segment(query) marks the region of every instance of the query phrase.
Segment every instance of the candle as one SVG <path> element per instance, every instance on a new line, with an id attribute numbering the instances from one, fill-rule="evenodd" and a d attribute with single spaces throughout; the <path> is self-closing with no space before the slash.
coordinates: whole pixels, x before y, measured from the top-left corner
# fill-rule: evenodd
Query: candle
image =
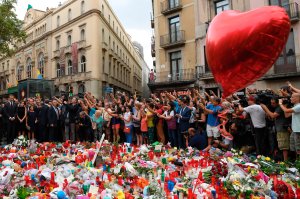
<path id="1" fill-rule="evenodd" d="M 183 196 L 183 192 L 179 192 L 179 199 L 184 199 Z"/>

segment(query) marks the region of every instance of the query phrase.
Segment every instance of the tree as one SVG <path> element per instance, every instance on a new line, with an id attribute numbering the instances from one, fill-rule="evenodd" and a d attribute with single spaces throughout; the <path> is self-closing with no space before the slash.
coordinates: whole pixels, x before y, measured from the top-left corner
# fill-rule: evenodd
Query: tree
<path id="1" fill-rule="evenodd" d="M 3 57 L 12 55 L 13 51 L 16 47 L 16 44 L 19 42 L 25 41 L 26 34 L 23 30 L 22 28 L 23 22 L 17 18 L 15 11 L 16 0 L 0 0 L 0 57 Z"/>

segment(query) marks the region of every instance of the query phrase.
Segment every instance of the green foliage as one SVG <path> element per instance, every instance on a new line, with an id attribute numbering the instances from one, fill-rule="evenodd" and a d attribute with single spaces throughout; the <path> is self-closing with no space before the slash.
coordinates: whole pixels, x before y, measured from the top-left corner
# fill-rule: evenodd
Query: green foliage
<path id="1" fill-rule="evenodd" d="M 26 36 L 25 32 L 22 30 L 22 26 L 23 22 L 17 18 L 17 16 L 15 12 L 14 13 L 15 9 L 16 0 L 4 0 L 0 1 L 0 25 L 1 23 L 0 30 L 0 57 L 10 56 L 13 52 L 13 48 L 16 48 L 16 43 L 22 41 L 24 41 Z"/>
<path id="2" fill-rule="evenodd" d="M 17 196 L 21 199 L 25 199 L 29 196 L 37 190 L 34 190 L 27 187 L 19 187 L 17 190 Z"/>

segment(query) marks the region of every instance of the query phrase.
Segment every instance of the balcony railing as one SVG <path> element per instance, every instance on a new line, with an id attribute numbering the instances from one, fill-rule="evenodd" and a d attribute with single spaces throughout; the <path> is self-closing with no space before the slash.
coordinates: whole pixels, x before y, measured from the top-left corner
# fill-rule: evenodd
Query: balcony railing
<path id="1" fill-rule="evenodd" d="M 65 54 L 71 54 L 72 51 L 71 46 L 72 45 L 67 45 L 69 46 L 66 46 L 64 50 Z"/>
<path id="2" fill-rule="evenodd" d="M 160 39 L 160 46 L 164 48 L 167 48 L 175 46 L 184 45 L 185 41 L 185 31 L 181 30 L 180 31 L 172 32 L 166 35 L 161 36 Z"/>
<path id="3" fill-rule="evenodd" d="M 161 2 L 161 13 L 165 15 L 178 11 L 182 9 L 182 5 L 181 0 L 166 0 L 163 2 Z"/>
<path id="4" fill-rule="evenodd" d="M 156 37 L 152 36 L 151 41 L 151 53 L 152 57 L 155 57 L 155 38 Z"/>
<path id="5" fill-rule="evenodd" d="M 290 55 L 292 56 L 284 56 L 286 57 L 281 56 L 278 58 L 274 65 L 274 73 L 279 74 L 277 73 L 282 73 L 297 72 L 296 57 L 295 55 Z"/>
<path id="6" fill-rule="evenodd" d="M 201 65 L 196 67 L 197 73 L 196 71 L 197 77 L 198 79 L 205 78 L 211 78 L 213 77 L 212 73 L 209 68 L 209 66 L 205 65 Z"/>
<path id="7" fill-rule="evenodd" d="M 60 50 L 55 50 L 53 53 L 53 57 L 56 58 L 60 57 Z"/>
<path id="8" fill-rule="evenodd" d="M 152 43 L 151 46 L 151 53 L 152 57 L 155 57 L 155 43 Z"/>
<path id="9" fill-rule="evenodd" d="M 157 83 L 168 82 L 185 81 L 189 81 L 196 80 L 196 76 L 195 71 L 194 69 L 180 69 L 182 70 L 171 72 L 173 71 L 164 71 L 156 73 L 156 77 L 154 82 Z M 153 84 L 153 81 L 152 82 Z"/>
<path id="10" fill-rule="evenodd" d="M 84 49 L 86 46 L 86 40 L 82 40 L 78 42 L 78 49 Z"/>
<path id="11" fill-rule="evenodd" d="M 298 3 L 294 2 L 295 3 L 286 4 L 288 5 L 283 6 L 288 14 L 292 23 L 295 22 L 299 21 L 299 8 Z"/>

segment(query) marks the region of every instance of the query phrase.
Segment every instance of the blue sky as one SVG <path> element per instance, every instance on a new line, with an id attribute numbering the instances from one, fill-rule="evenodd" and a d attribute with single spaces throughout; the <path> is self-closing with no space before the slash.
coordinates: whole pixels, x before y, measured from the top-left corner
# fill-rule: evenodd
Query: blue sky
<path id="1" fill-rule="evenodd" d="M 144 49 L 144 56 L 145 60 L 150 67 L 152 67 L 151 46 L 151 42 L 152 30 L 150 24 L 151 0 L 108 0 L 111 6 L 115 12 L 127 32 L 127 33 L 131 35 L 133 41 L 137 41 L 143 45 Z M 19 0 L 16 7 L 16 11 L 18 18 L 23 19 L 25 15 L 27 8 L 28 4 L 32 5 L 35 9 L 46 10 L 47 7 L 54 8 L 58 6 L 59 2 L 63 3 L 66 0 L 51 0 L 47 1 L 39 0 Z"/>

